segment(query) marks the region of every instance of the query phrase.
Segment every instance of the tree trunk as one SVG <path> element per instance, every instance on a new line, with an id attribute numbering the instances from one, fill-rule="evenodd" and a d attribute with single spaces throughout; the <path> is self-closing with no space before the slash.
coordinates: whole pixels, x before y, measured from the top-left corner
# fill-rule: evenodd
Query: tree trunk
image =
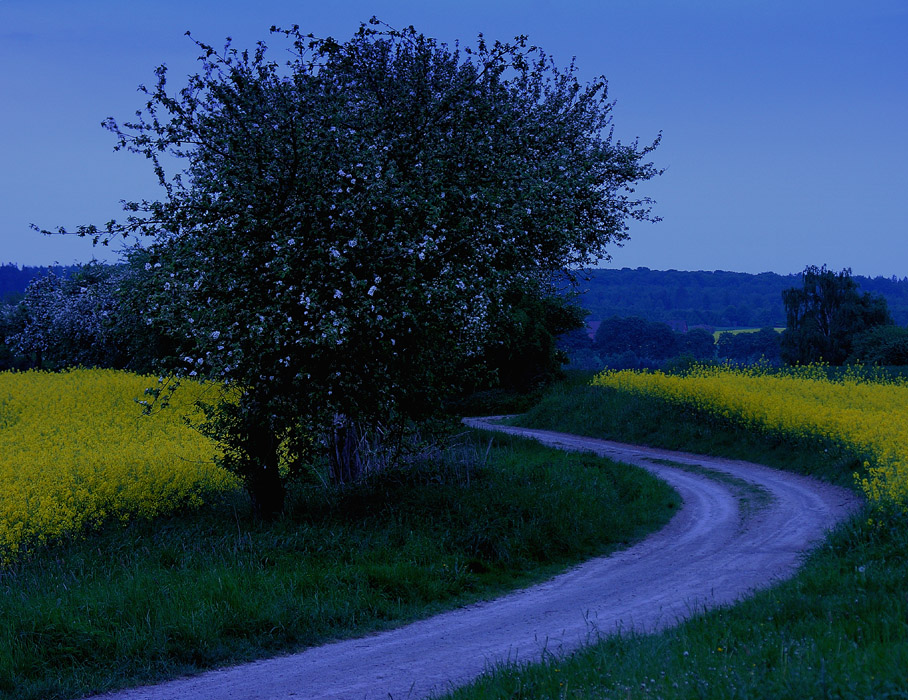
<path id="1" fill-rule="evenodd" d="M 354 482 L 362 476 L 363 466 L 360 452 L 361 432 L 356 423 L 347 419 L 343 416 L 336 416 L 329 453 L 330 463 L 330 475 L 332 483 L 339 485 Z"/>
<path id="2" fill-rule="evenodd" d="M 247 450 L 250 461 L 244 476 L 245 487 L 251 499 L 254 517 L 267 521 L 271 521 L 277 518 L 283 510 L 286 493 L 279 471 L 278 441 L 267 425 L 259 425 L 254 433 L 247 435 Z"/>
<path id="3" fill-rule="evenodd" d="M 286 494 L 276 463 L 274 464 L 263 464 L 246 478 L 246 488 L 251 500 L 254 517 L 267 521 L 273 521 L 282 513 Z"/>

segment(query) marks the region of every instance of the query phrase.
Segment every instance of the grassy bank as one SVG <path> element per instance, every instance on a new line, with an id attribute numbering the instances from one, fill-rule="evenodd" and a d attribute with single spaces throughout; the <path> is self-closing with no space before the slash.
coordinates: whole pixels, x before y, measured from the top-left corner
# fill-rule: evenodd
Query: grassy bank
<path id="1" fill-rule="evenodd" d="M 795 441 L 776 435 L 761 434 L 739 427 L 733 422 L 703 416 L 695 410 L 682 410 L 659 399 L 640 395 L 630 395 L 610 388 L 591 386 L 592 373 L 575 373 L 567 381 L 553 387 L 535 407 L 510 422 L 528 427 L 547 429 L 631 443 L 655 446 L 701 454 L 723 456 L 760 463 L 812 476 L 850 488 L 855 487 L 853 473 L 862 469 L 862 459 L 844 450 L 829 450 L 829 445 L 819 445 L 811 440 Z"/>
<path id="2" fill-rule="evenodd" d="M 496 436 L 487 460 L 478 466 L 462 459 L 427 463 L 411 471 L 386 473 L 356 487 L 337 492 L 313 485 L 295 489 L 286 517 L 274 524 L 253 522 L 241 494 L 227 494 L 199 509 L 104 527 L 88 537 L 41 548 L 0 572 L 0 697 L 14 699 L 65 698 L 147 682 L 295 649 L 396 624 L 536 581 L 580 560 L 621 546 L 664 524 L 678 503 L 675 494 L 642 471 L 619 469 L 606 460 L 544 449 L 531 442 Z M 469 449 L 482 461 L 490 437 L 480 435 Z"/>
<path id="3" fill-rule="evenodd" d="M 797 577 L 733 607 L 704 614 L 662 634 L 608 639 L 569 658 L 520 668 L 504 668 L 449 696 L 458 700 L 496 698 L 812 698 L 908 698 L 908 518 L 903 514 L 869 508 L 831 536 L 826 544 L 810 555 Z M 809 444 L 770 439 L 675 408 L 653 399 L 585 385 L 581 378 L 557 388 L 520 422 L 526 425 L 762 462 L 854 487 L 855 458 L 845 453 L 829 454 Z"/>

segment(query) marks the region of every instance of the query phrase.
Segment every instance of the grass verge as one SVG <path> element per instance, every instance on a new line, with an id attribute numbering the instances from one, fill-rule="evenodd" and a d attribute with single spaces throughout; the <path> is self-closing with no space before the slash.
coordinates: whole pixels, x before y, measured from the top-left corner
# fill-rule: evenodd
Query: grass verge
<path id="1" fill-rule="evenodd" d="M 628 470 L 593 456 L 561 453 L 524 440 L 496 435 L 487 462 L 478 468 L 459 463 L 426 464 L 412 470 L 384 473 L 361 485 L 340 491 L 302 485 L 293 493 L 286 517 L 268 525 L 250 520 L 246 501 L 237 494 L 195 511 L 105 528 L 87 538 L 46 547 L 0 573 L 0 696 L 11 700 L 67 698 L 138 684 L 292 650 L 393 625 L 540 580 L 573 563 L 626 544 L 663 525 L 678 504 L 675 493 L 641 470 Z M 478 435 L 476 453 L 483 454 L 490 435 Z"/>
<path id="2" fill-rule="evenodd" d="M 862 460 L 847 451 L 827 451 L 831 446 L 808 442 L 796 443 L 776 435 L 757 433 L 738 427 L 733 423 L 705 417 L 694 411 L 671 407 L 659 399 L 626 394 L 610 388 L 589 386 L 590 373 L 575 373 L 567 381 L 553 387 L 535 407 L 508 422 L 528 427 L 546 429 L 631 443 L 750 461 L 816 477 L 849 488 L 855 488 L 853 473 L 863 471 Z"/>
<path id="3" fill-rule="evenodd" d="M 737 605 L 705 613 L 661 634 L 611 637 L 570 657 L 522 667 L 503 667 L 447 697 L 458 700 L 585 698 L 908 698 L 908 518 L 903 514 L 874 512 L 869 508 L 832 534 L 825 544 L 812 553 L 796 577 Z M 588 386 L 577 380 L 557 388 L 520 422 L 525 425 L 762 462 L 852 486 L 853 465 L 847 455 L 831 455 L 802 444 L 786 444 L 685 415 L 661 403 Z"/>

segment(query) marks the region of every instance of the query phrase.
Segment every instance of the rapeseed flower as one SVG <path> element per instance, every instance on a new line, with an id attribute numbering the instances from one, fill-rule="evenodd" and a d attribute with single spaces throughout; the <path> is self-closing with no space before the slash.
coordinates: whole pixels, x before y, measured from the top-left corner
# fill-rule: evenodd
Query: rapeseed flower
<path id="1" fill-rule="evenodd" d="M 698 366 L 685 375 L 668 375 L 660 372 L 606 371 L 594 377 L 593 384 L 657 397 L 710 418 L 733 422 L 746 428 L 781 435 L 787 438 L 845 448 L 864 460 L 865 472 L 855 476 L 864 492 L 872 501 L 893 503 L 908 509 L 908 384 L 901 380 L 867 380 L 858 372 L 848 371 L 838 380 L 828 380 L 826 368 L 820 364 L 771 373 L 762 367 L 738 368 L 723 366 Z"/>
<path id="2" fill-rule="evenodd" d="M 186 423 L 199 418 L 195 402 L 214 386 L 184 381 L 168 407 L 144 415 L 141 401 L 146 388 L 159 385 L 157 378 L 110 370 L 78 369 L 61 373 L 38 372 L 0 373 L 0 560 L 10 561 L 25 547 L 35 546 L 66 535 L 77 535 L 110 519 L 156 516 L 182 506 L 199 504 L 207 493 L 238 487 L 235 478 L 215 464 L 218 448 Z"/>

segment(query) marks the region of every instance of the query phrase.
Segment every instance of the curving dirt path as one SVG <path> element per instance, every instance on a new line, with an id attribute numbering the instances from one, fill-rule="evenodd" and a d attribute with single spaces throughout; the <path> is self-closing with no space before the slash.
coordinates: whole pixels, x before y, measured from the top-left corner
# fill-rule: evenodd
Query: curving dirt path
<path id="1" fill-rule="evenodd" d="M 591 451 L 619 461 L 644 467 L 672 485 L 683 497 L 683 507 L 665 528 L 626 550 L 585 563 L 549 581 L 490 602 L 469 606 L 383 633 L 326 645 L 294 654 L 104 696 L 105 700 L 177 700 L 380 699 L 423 698 L 468 682 L 496 662 L 537 660 L 546 654 L 564 654 L 600 636 L 628 630 L 647 632 L 669 626 L 705 608 L 728 604 L 795 572 L 805 552 L 820 541 L 827 530 L 858 508 L 858 498 L 846 490 L 803 477 L 752 464 L 629 445 L 545 431 L 496 425 L 489 419 L 469 419 L 468 425 L 528 436 L 563 449 Z"/>

